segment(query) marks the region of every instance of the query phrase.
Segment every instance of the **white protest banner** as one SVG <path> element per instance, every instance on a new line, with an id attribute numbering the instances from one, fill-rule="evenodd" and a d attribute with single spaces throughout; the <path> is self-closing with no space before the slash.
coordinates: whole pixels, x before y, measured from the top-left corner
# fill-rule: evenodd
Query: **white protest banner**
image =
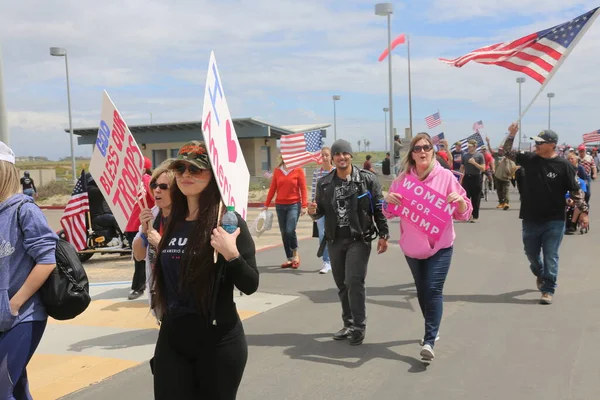
<path id="1" fill-rule="evenodd" d="M 207 76 L 203 109 L 202 129 L 214 175 L 224 203 L 229 206 L 234 206 L 237 212 L 245 219 L 247 214 L 248 195 L 250 176 L 231 118 L 214 54 L 212 51 L 211 53 Z"/>
<path id="2" fill-rule="evenodd" d="M 108 95 L 104 90 L 100 125 L 94 151 L 90 163 L 89 170 L 106 200 L 120 228 L 124 232 L 133 209 L 137 201 L 144 170 L 144 158 L 134 138 L 122 117 Z"/>

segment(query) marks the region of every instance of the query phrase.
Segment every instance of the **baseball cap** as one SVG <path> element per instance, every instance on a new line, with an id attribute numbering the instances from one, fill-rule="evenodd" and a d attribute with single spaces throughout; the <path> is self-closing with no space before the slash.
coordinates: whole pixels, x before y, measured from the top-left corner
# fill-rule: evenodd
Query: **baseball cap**
<path id="1" fill-rule="evenodd" d="M 8 147 L 5 143 L 0 141 L 0 160 L 2 161 L 6 161 L 10 163 L 15 164 L 15 155 L 11 148 Z"/>
<path id="2" fill-rule="evenodd" d="M 578 151 L 585 151 L 586 149 L 585 145 L 581 144 L 583 145 L 578 146 Z"/>
<path id="3" fill-rule="evenodd" d="M 484 145 L 479 148 L 482 150 L 487 150 L 487 146 Z"/>
<path id="4" fill-rule="evenodd" d="M 469 140 L 468 143 L 469 146 L 477 146 L 477 141 L 473 140 Z"/>
<path id="5" fill-rule="evenodd" d="M 148 170 L 152 168 L 152 162 L 148 157 L 144 157 L 144 167 L 147 171 Z"/>
<path id="6" fill-rule="evenodd" d="M 196 166 L 201 169 L 211 169 L 211 166 L 206 147 L 204 142 L 194 140 L 186 143 L 180 149 L 177 156 L 171 165 L 178 161 L 185 161 L 190 163 Z"/>
<path id="7" fill-rule="evenodd" d="M 557 143 L 558 141 L 558 135 L 552 130 L 542 130 L 538 135 L 534 137 L 530 137 L 530 139 L 536 142 L 540 142 Z"/>

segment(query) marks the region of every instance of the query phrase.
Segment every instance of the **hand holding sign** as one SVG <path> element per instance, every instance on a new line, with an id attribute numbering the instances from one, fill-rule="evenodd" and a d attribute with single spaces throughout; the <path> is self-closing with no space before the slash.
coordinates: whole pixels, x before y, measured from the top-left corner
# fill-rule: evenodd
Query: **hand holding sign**
<path id="1" fill-rule="evenodd" d="M 459 202 L 461 205 L 465 203 L 464 197 L 455 192 L 453 192 L 448 195 L 447 202 L 450 203 L 450 204 Z"/>
<path id="2" fill-rule="evenodd" d="M 387 196 L 386 195 L 385 201 L 390 204 L 398 205 L 398 206 L 402 204 L 402 200 L 403 198 L 401 194 L 389 192 Z"/>

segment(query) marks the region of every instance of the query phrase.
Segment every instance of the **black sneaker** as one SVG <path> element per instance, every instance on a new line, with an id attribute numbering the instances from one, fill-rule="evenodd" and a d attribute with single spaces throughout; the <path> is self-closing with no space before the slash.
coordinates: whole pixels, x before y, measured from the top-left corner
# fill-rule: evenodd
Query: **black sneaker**
<path id="1" fill-rule="evenodd" d="M 143 295 L 144 294 L 144 290 L 140 290 L 142 291 L 131 291 L 128 297 L 129 300 L 133 300 L 137 299 Z"/>
<path id="2" fill-rule="evenodd" d="M 350 345 L 355 346 L 360 345 L 362 344 L 365 337 L 365 331 L 363 330 L 353 330 L 350 337 Z"/>
<path id="3" fill-rule="evenodd" d="M 344 340 L 350 337 L 352 332 L 352 329 L 348 327 L 344 327 L 334 334 L 333 337 L 334 340 Z"/>

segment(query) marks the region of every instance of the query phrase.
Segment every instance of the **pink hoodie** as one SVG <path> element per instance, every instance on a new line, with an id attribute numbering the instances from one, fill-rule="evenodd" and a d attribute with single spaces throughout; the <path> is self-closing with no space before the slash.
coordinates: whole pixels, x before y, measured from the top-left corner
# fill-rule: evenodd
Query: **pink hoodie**
<path id="1" fill-rule="evenodd" d="M 401 221 L 400 224 L 401 237 L 399 243 L 402 250 L 406 256 L 418 259 L 426 259 L 432 256 L 442 249 L 452 246 L 455 238 L 455 233 L 453 224 L 449 224 L 437 242 L 431 243 L 427 235 L 413 225 L 409 223 Z M 426 179 L 421 182 L 442 194 L 448 195 L 454 191 L 465 198 L 467 209 L 464 213 L 460 213 L 457 207 L 452 218 L 464 221 L 468 220 L 472 212 L 472 206 L 471 202 L 467 197 L 464 189 L 451 171 L 444 168 L 437 161 L 435 166 Z M 383 210 L 385 217 L 390 219 L 396 216 L 386 211 L 385 206 Z M 406 174 L 402 173 L 394 181 L 399 181 L 403 179 Z M 408 173 L 417 179 L 418 177 L 413 169 Z"/>

